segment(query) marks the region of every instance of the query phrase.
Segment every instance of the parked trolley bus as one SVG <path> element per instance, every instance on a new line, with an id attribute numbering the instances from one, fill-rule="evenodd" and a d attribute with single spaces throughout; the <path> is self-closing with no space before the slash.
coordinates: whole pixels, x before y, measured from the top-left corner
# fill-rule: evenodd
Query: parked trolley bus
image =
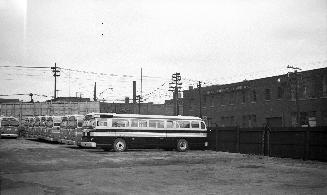
<path id="1" fill-rule="evenodd" d="M 191 149 L 203 149 L 207 143 L 206 144 L 207 131 L 205 123 L 199 117 L 187 116 L 175 116 L 153 115 L 121 114 L 109 113 L 92 113 L 85 116 L 84 131 L 81 146 L 84 147 L 93 147 L 102 148 L 106 150 L 113 149 L 118 152 L 125 151 L 128 147 L 129 149 L 144 148 L 153 148 L 176 149 L 182 152 Z"/>
<path id="2" fill-rule="evenodd" d="M 24 121 L 24 126 L 26 130 L 26 135 L 29 139 L 30 138 L 32 137 L 33 127 L 35 119 L 35 117 L 26 117 Z"/>
<path id="3" fill-rule="evenodd" d="M 39 138 L 43 140 L 46 140 L 47 138 L 47 128 L 48 130 L 47 125 L 48 121 L 50 117 L 51 116 L 41 116 L 40 131 L 40 136 Z"/>
<path id="4" fill-rule="evenodd" d="M 69 116 L 67 114 L 66 116 L 62 116 L 61 121 L 60 127 L 60 131 L 59 142 L 62 143 L 66 144 L 67 143 L 68 131 L 68 120 Z"/>
<path id="5" fill-rule="evenodd" d="M 54 142 L 58 142 L 59 140 L 60 130 L 61 116 L 50 116 L 52 117 L 48 117 L 47 122 L 47 127 L 46 140 L 49 141 Z"/>
<path id="6" fill-rule="evenodd" d="M 8 137 L 17 138 L 18 136 L 18 130 L 19 122 L 17 118 L 13 117 L 0 117 L 0 137 Z"/>
<path id="7" fill-rule="evenodd" d="M 83 121 L 84 117 L 84 115 L 79 115 L 75 114 L 77 115 L 72 115 L 68 117 L 68 131 L 67 140 L 67 144 L 70 144 L 75 145 L 77 140 L 77 139 L 77 135 L 79 135 L 78 137 L 80 137 L 79 139 L 81 138 L 82 128 Z"/>

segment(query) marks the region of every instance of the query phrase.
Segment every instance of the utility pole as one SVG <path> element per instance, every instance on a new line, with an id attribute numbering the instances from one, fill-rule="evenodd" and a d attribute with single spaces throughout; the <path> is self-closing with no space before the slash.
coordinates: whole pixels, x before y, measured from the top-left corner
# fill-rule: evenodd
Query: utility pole
<path id="1" fill-rule="evenodd" d="M 54 94 L 54 99 L 58 98 L 57 97 L 56 92 L 57 92 L 56 85 L 56 78 L 60 76 L 60 68 L 56 66 L 56 62 L 54 67 L 51 67 L 52 71 L 54 74 L 53 75 L 55 79 Z"/>
<path id="2" fill-rule="evenodd" d="M 197 88 L 198 86 L 199 94 L 199 117 L 202 118 L 202 108 L 201 93 L 201 83 L 203 82 L 199 81 L 198 80 Z"/>
<path id="3" fill-rule="evenodd" d="M 143 80 L 143 76 L 142 67 L 141 69 L 141 90 L 140 94 L 141 92 L 141 98 L 142 96 L 142 88 Z"/>
<path id="4" fill-rule="evenodd" d="M 141 102 L 143 102 L 142 99 L 143 98 L 139 95 L 136 96 L 136 97 L 138 101 L 138 114 L 141 114 Z"/>
<path id="5" fill-rule="evenodd" d="M 173 94 L 174 100 L 175 115 L 179 115 L 179 110 L 178 97 L 179 91 L 180 93 L 182 83 L 181 82 L 180 83 L 181 79 L 180 73 L 177 73 L 176 71 L 176 73 L 172 75 L 172 81 L 174 81 L 168 84 L 172 85 L 168 88 L 170 88 L 169 91 L 172 91 L 174 95 Z"/>
<path id="6" fill-rule="evenodd" d="M 295 95 L 296 111 L 296 125 L 297 127 L 300 126 L 300 109 L 299 102 L 298 91 L 299 85 L 298 78 L 298 74 L 297 70 L 301 70 L 301 68 L 297 67 L 295 67 L 288 65 L 287 68 L 294 70 L 295 80 Z"/>

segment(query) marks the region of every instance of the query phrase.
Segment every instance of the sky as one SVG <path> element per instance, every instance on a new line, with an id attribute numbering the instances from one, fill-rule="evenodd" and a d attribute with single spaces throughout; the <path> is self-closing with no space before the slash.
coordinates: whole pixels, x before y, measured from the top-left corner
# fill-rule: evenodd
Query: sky
<path id="1" fill-rule="evenodd" d="M 196 87 L 197 81 L 202 81 L 204 86 L 229 83 L 288 73 L 287 64 L 306 70 L 327 67 L 327 0 L 321 0 L 185 0 L 18 0 L 0 0 L 0 96 L 4 98 L 17 98 L 27 101 L 30 97 L 26 95 L 12 95 L 30 93 L 48 96 L 34 96 L 35 101 L 44 101 L 54 95 L 54 78 L 50 69 L 55 63 L 62 69 L 57 81 L 58 96 L 79 96 L 93 98 L 94 83 L 97 83 L 97 97 L 110 102 L 123 100 L 127 96 L 132 98 L 132 81 L 137 81 L 137 93 L 141 94 L 141 67 L 142 69 L 142 96 L 148 102 L 162 103 L 166 99 L 172 98 L 172 92 L 168 92 L 172 74 L 177 72 L 181 74 L 184 91 L 190 86 Z M 25 68 L 27 67 L 48 67 L 46 68 Z"/>

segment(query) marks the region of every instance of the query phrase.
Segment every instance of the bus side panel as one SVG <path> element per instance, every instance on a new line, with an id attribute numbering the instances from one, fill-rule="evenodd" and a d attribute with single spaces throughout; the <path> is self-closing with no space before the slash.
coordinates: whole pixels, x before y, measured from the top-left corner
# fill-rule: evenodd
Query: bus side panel
<path id="1" fill-rule="evenodd" d="M 116 138 L 117 137 L 109 136 L 90 136 L 88 141 L 96 142 L 96 146 L 99 148 L 105 148 L 112 147 L 113 145 L 113 143 Z"/>
<path id="2" fill-rule="evenodd" d="M 166 138 L 164 137 L 121 137 L 125 139 L 129 148 L 141 149 L 152 148 L 162 148 L 166 146 L 167 145 Z"/>

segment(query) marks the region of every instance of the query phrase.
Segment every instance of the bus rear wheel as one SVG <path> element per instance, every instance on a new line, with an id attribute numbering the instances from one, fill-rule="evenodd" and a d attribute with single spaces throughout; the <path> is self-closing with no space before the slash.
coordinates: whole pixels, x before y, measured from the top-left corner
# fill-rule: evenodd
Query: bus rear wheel
<path id="1" fill-rule="evenodd" d="M 120 138 L 117 138 L 114 142 L 113 146 L 114 150 L 114 151 L 118 152 L 122 152 L 126 150 L 127 147 L 126 144 L 125 140 Z"/>
<path id="2" fill-rule="evenodd" d="M 177 142 L 177 151 L 182 152 L 184 152 L 188 150 L 189 148 L 189 146 L 187 140 L 183 139 L 179 139 Z"/>

